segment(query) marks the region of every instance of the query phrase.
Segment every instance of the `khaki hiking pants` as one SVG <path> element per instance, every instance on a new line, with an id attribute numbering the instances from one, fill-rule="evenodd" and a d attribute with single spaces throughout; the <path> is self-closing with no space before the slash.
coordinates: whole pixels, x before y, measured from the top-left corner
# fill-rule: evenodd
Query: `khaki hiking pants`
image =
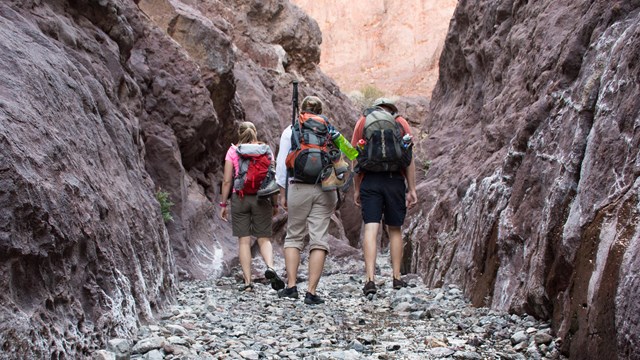
<path id="1" fill-rule="evenodd" d="M 337 203 L 337 195 L 336 191 L 322 191 L 321 184 L 311 184 L 291 183 L 288 188 L 288 214 L 287 233 L 284 244 L 284 248 L 296 248 L 301 251 L 304 247 L 303 240 L 308 226 L 310 239 L 309 246 L 309 250 L 320 249 L 329 252 L 329 247 L 327 239 L 328 231 L 331 217 L 335 210 Z"/>

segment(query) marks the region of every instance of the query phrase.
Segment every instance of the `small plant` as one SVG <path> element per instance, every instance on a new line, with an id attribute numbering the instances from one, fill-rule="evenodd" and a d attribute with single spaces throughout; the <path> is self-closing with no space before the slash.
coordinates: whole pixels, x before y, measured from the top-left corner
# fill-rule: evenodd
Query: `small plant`
<path id="1" fill-rule="evenodd" d="M 167 192 L 161 189 L 156 192 L 156 198 L 160 204 L 160 208 L 164 222 L 173 221 L 173 218 L 170 211 L 171 207 L 175 204 L 169 198 L 170 194 Z"/>
<path id="2" fill-rule="evenodd" d="M 385 95 L 383 91 L 376 87 L 371 85 L 366 85 L 361 89 L 362 95 L 363 93 L 364 101 L 366 106 L 371 106 L 375 100 Z"/>
<path id="3" fill-rule="evenodd" d="M 424 160 L 422 161 L 421 162 L 421 168 L 425 175 L 426 175 L 428 171 L 430 168 L 431 164 L 431 160 Z"/>
<path id="4" fill-rule="evenodd" d="M 348 95 L 350 99 L 354 104 L 357 107 L 362 111 L 371 106 L 375 100 L 381 97 L 384 97 L 385 95 L 383 91 L 372 85 L 367 85 L 359 90 L 353 91 Z"/>

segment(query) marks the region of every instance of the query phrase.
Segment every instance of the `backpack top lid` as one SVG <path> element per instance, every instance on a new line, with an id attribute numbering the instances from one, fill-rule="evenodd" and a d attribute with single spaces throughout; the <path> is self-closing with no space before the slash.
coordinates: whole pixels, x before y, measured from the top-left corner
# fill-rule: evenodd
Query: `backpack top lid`
<path id="1" fill-rule="evenodd" d="M 245 144 L 240 144 L 236 146 L 236 152 L 240 155 L 250 156 L 254 156 L 266 154 L 270 153 L 270 149 L 268 145 L 264 143 L 250 144 L 252 143 L 243 143 Z"/>
<path id="2" fill-rule="evenodd" d="M 320 115 L 309 112 L 302 112 L 292 131 L 292 145 L 295 144 L 294 149 L 304 145 L 320 146 L 323 147 L 327 145 L 329 131 L 328 124 L 328 120 L 324 115 Z"/>
<path id="3" fill-rule="evenodd" d="M 393 129 L 395 131 L 399 131 L 401 126 L 397 123 L 395 115 L 392 114 L 387 110 L 381 107 L 376 107 L 374 108 L 370 108 L 365 111 L 365 123 L 363 129 L 363 134 L 366 139 L 370 139 L 374 131 L 389 129 Z"/>

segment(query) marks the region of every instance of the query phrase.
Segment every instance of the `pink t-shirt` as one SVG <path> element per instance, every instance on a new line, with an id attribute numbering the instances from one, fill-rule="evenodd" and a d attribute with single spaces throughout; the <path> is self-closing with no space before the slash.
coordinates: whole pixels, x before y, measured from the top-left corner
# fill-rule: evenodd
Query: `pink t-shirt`
<path id="1" fill-rule="evenodd" d="M 236 146 L 232 144 L 228 150 L 225 157 L 225 161 L 231 161 L 233 165 L 234 169 L 234 176 L 238 176 L 239 166 L 239 156 L 236 151 Z"/>

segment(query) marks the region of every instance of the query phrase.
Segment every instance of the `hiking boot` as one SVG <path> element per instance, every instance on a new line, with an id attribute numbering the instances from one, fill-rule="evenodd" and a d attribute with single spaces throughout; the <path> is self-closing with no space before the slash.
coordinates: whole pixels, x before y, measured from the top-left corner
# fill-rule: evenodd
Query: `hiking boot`
<path id="1" fill-rule="evenodd" d="M 288 288 L 284 288 L 278 291 L 278 297 L 283 298 L 287 298 L 296 299 L 300 298 L 297 290 L 297 286 L 293 286 L 295 287 Z"/>
<path id="2" fill-rule="evenodd" d="M 336 174 L 336 173 L 332 167 L 330 169 L 330 175 L 324 178 L 323 179 L 321 183 L 323 192 L 324 191 L 329 191 L 334 190 L 344 185 L 344 180 L 339 178 Z M 340 176 L 344 178 L 344 173 Z"/>
<path id="3" fill-rule="evenodd" d="M 371 294 L 376 294 L 377 290 L 377 288 L 374 282 L 375 281 L 368 281 L 364 286 L 363 291 L 365 296 Z"/>
<path id="4" fill-rule="evenodd" d="M 343 156 L 339 153 L 337 157 L 333 160 L 333 165 L 335 172 L 338 177 L 342 174 L 349 171 L 349 167 L 348 163 L 344 160 Z"/>
<path id="5" fill-rule="evenodd" d="M 257 193 L 257 197 L 268 197 L 273 195 L 279 192 L 279 187 L 276 182 L 275 177 L 275 172 L 269 169 L 266 176 L 262 182 L 260 188 Z"/>
<path id="6" fill-rule="evenodd" d="M 393 289 L 398 290 L 404 287 L 414 287 L 414 285 L 412 285 L 400 279 L 393 278 Z"/>
<path id="7" fill-rule="evenodd" d="M 272 289 L 277 290 L 283 289 L 285 286 L 284 282 L 281 279 L 277 274 L 272 268 L 267 268 L 267 269 L 264 274 L 266 279 L 268 279 L 271 285 Z"/>
<path id="8" fill-rule="evenodd" d="M 248 283 L 250 284 L 243 284 L 237 288 L 241 292 L 252 292 L 254 289 L 254 284 L 252 283 Z"/>
<path id="9" fill-rule="evenodd" d="M 339 186 L 339 190 L 345 193 L 349 191 L 354 175 L 354 173 L 350 171 L 348 171 L 336 176 L 342 181 L 342 185 Z"/>
<path id="10" fill-rule="evenodd" d="M 306 292 L 304 303 L 310 305 L 315 305 L 322 304 L 325 302 L 324 299 L 323 299 L 317 295 L 312 294 L 308 292 Z"/>

